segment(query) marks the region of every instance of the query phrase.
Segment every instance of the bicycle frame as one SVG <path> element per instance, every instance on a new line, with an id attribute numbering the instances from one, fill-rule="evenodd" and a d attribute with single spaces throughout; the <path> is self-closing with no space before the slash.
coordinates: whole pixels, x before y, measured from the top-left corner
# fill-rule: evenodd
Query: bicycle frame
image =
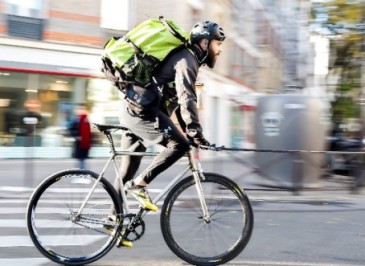
<path id="1" fill-rule="evenodd" d="M 101 173 L 83 169 L 67 169 L 55 173 L 46 178 L 34 191 L 28 203 L 26 215 L 28 232 L 36 248 L 47 258 L 62 265 L 83 265 L 94 262 L 104 256 L 114 247 L 130 247 L 144 235 L 146 228 L 144 216 L 151 212 L 142 206 L 138 207 L 139 199 L 128 201 L 132 193 L 123 188 L 123 160 L 128 158 L 121 156 L 155 156 L 160 154 L 153 152 L 133 152 L 138 146 L 125 150 L 116 151 L 111 133 L 116 130 L 129 130 L 121 126 L 95 124 L 99 131 L 106 135 L 110 143 L 111 152 L 101 169 Z M 215 173 L 203 173 L 200 163 L 194 156 L 194 148 L 185 153 L 184 165 L 176 176 L 171 179 L 152 201 L 156 204 L 161 200 L 159 217 L 161 233 L 167 245 L 174 254 L 191 265 L 203 265 L 212 266 L 223 264 L 235 258 L 246 246 L 251 236 L 254 220 L 250 201 L 239 185 L 226 176 Z M 105 175 L 109 174 L 112 163 L 116 174 L 113 176 L 120 187 L 119 195 Z M 62 200 L 54 202 L 49 201 L 58 189 L 65 189 Z M 201 145 L 199 149 L 219 151 L 224 148 L 213 145 Z M 47 210 L 47 217 L 43 214 Z"/>
<path id="2" fill-rule="evenodd" d="M 87 196 L 83 202 L 75 217 L 79 216 L 93 193 L 98 183 L 103 176 L 110 165 L 112 161 L 113 163 L 114 169 L 120 183 L 121 192 L 122 200 L 123 204 L 124 214 L 129 214 L 130 210 L 126 194 L 124 190 L 124 186 L 123 182 L 116 159 L 124 155 L 135 156 L 156 156 L 160 153 L 152 152 L 144 152 L 122 151 L 118 151 L 116 150 L 111 132 L 108 130 L 102 131 L 105 134 L 109 141 L 111 150 L 111 154 L 94 184 Z M 192 149 L 190 149 L 187 155 L 189 161 L 187 167 L 173 178 L 161 192 L 153 199 L 153 203 L 157 203 L 163 196 L 167 194 L 170 190 L 189 170 L 192 172 L 195 182 L 197 190 L 203 213 L 203 217 L 206 222 L 210 222 L 210 217 L 206 203 L 203 191 L 201 184 L 201 180 L 205 179 L 200 163 L 194 157 Z"/>

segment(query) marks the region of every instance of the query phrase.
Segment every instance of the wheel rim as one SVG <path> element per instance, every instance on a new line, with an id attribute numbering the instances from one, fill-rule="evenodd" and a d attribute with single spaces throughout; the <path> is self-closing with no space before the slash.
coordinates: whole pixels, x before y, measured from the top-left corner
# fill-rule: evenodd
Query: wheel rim
<path id="1" fill-rule="evenodd" d="M 250 237 L 252 229 L 252 218 L 251 207 L 246 204 L 247 203 L 236 196 L 242 193 L 239 189 L 237 190 L 231 185 L 218 178 L 212 178 L 208 177 L 202 184 L 210 214 L 210 221 L 206 221 L 201 212 L 200 202 L 197 195 L 193 180 L 189 183 L 179 189 L 180 194 L 175 194 L 174 198 L 168 203 L 168 216 L 164 221 L 163 226 L 167 226 L 165 239 L 171 249 L 179 256 L 183 259 L 193 264 L 198 262 L 209 265 L 220 264 L 225 262 L 236 256 L 244 247 L 247 243 Z M 167 240 L 170 238 L 174 239 L 171 241 Z"/>
<path id="2" fill-rule="evenodd" d="M 39 190 L 37 195 L 35 195 L 33 204 L 29 206 L 28 223 L 29 231 L 33 241 L 37 248 L 47 257 L 57 262 L 68 262 L 75 263 L 95 260 L 116 241 L 113 232 L 118 227 L 117 222 L 114 223 L 109 220 L 109 231 L 103 225 L 110 213 L 112 200 L 108 192 L 102 183 L 98 184 L 94 193 L 86 205 L 81 215 L 76 215 L 83 201 L 95 180 L 95 175 L 82 172 L 74 171 L 57 177 L 44 184 L 44 188 Z"/>

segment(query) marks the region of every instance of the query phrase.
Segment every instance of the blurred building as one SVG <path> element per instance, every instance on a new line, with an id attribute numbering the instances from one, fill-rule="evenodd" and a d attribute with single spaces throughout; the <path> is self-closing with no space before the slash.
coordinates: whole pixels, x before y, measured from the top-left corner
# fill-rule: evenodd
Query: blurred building
<path id="1" fill-rule="evenodd" d="M 214 69 L 203 68 L 201 72 L 201 80 L 205 85 L 202 94 L 204 99 L 203 114 L 204 127 L 208 138 L 216 142 L 232 147 L 245 147 L 254 145 L 254 133 L 253 128 L 256 100 L 260 95 L 283 92 L 286 85 L 294 85 L 299 88 L 308 86 L 308 77 L 313 76 L 313 65 L 310 60 L 312 50 L 309 42 L 308 15 L 310 5 L 308 0 L 283 0 L 279 1 L 265 0 L 218 0 L 204 1 L 200 0 L 172 1 L 161 0 L 147 1 L 134 1 L 134 8 L 138 11 L 135 20 L 131 23 L 137 23 L 149 17 L 157 17 L 161 15 L 176 21 L 188 29 L 192 27 L 195 22 L 201 20 L 214 20 L 221 24 L 228 36 L 224 44 L 224 51 L 220 57 Z"/>
<path id="2" fill-rule="evenodd" d="M 199 81 L 205 84 L 199 91 L 202 119 L 207 137 L 213 142 L 232 147 L 246 147 L 254 144 L 253 119 L 255 110 L 256 98 L 264 94 L 281 92 L 287 84 L 305 86 L 308 68 L 305 58 L 310 57 L 307 47 L 306 19 L 309 0 L 213 0 L 209 1 L 195 0 L 170 1 L 166 0 L 145 1 L 141 0 L 66 0 L 62 1 L 46 0 L 19 1 L 15 0 L 0 0 L 0 145 L 12 146 L 21 144 L 20 138 L 22 134 L 22 117 L 27 108 L 42 115 L 41 124 L 37 125 L 37 134 L 43 127 L 63 127 L 68 121 L 73 103 L 86 102 L 90 108 L 91 116 L 95 122 L 112 123 L 117 121 L 119 92 L 111 87 L 99 74 L 101 47 L 110 36 L 123 34 L 143 20 L 160 16 L 174 20 L 188 30 L 199 20 L 214 20 L 221 24 L 228 37 L 224 44 L 224 51 L 219 59 L 214 70 L 203 67 Z"/>
<path id="3" fill-rule="evenodd" d="M 117 93 L 109 88 L 109 83 L 100 78 L 100 55 L 103 44 L 112 33 L 102 26 L 103 15 L 100 11 L 102 1 L 66 1 L 62 2 L 51 0 L 34 0 L 30 1 L 0 0 L 0 7 L 0 145 L 17 146 L 23 145 L 24 129 L 24 118 L 27 110 L 40 113 L 42 119 L 35 125 L 37 138 L 36 145 L 42 145 L 42 130 L 49 127 L 64 127 L 72 114 L 73 103 L 86 102 L 91 106 L 98 104 L 92 102 L 92 97 L 107 101 Z"/>

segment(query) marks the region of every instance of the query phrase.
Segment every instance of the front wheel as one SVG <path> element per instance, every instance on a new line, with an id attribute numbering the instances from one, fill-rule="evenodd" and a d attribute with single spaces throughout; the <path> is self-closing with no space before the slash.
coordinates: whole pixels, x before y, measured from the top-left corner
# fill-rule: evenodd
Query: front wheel
<path id="1" fill-rule="evenodd" d="M 28 230 L 30 236 L 35 246 L 44 256 L 57 263 L 68 265 L 83 265 L 94 261 L 100 258 L 108 252 L 114 245 L 118 237 L 117 230 L 119 225 L 119 221 L 109 221 L 108 216 L 113 208 L 118 214 L 121 213 L 121 204 L 115 190 L 109 182 L 103 178 L 97 181 L 98 175 L 92 171 L 75 169 L 63 171 L 50 176 L 39 185 L 34 192 L 28 204 L 26 217 Z M 92 189 L 95 184 L 95 190 L 91 193 Z M 79 210 L 84 203 L 82 211 Z"/>
<path id="2" fill-rule="evenodd" d="M 205 179 L 201 181 L 203 192 L 211 220 L 204 219 L 201 204 L 197 192 L 193 176 L 188 177 L 177 184 L 170 192 L 167 196 L 161 211 L 161 228 L 165 241 L 171 250 L 179 257 L 189 263 L 194 265 L 209 266 L 223 264 L 235 258 L 246 246 L 251 236 L 254 222 L 252 207 L 247 196 L 238 185 L 226 177 L 212 173 L 205 173 Z"/>

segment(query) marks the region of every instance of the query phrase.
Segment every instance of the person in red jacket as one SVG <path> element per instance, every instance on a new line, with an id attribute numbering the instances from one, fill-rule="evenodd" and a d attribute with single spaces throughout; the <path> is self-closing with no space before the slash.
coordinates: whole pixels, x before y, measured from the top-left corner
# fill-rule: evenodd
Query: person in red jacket
<path id="1" fill-rule="evenodd" d="M 85 161 L 88 157 L 91 146 L 91 129 L 86 108 L 84 104 L 78 104 L 75 108 L 75 118 L 71 121 L 69 129 L 71 134 L 75 139 L 72 155 L 72 157 L 78 159 L 79 163 L 78 165 L 80 169 L 85 169 L 86 166 Z"/>

